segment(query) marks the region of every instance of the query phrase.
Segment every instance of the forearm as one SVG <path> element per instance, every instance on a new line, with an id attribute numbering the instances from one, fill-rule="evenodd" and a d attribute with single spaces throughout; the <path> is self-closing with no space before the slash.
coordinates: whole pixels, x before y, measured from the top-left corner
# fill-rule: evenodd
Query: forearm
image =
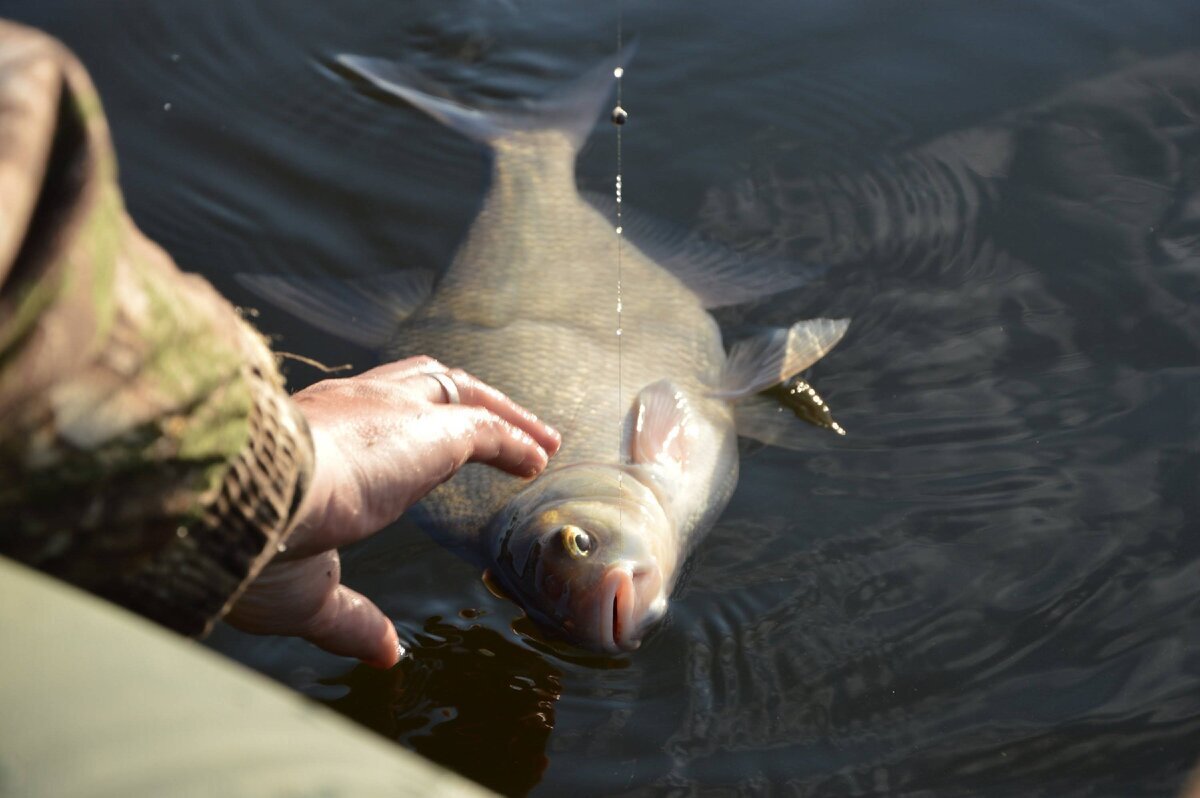
<path id="1" fill-rule="evenodd" d="M 116 181 L 115 164 L 98 99 L 82 68 L 59 44 L 35 32 L 0 21 L 0 177 L 0 552 L 50 572 L 187 634 L 202 633 L 268 560 L 290 529 L 311 475 L 312 443 L 305 422 L 285 393 L 273 358 L 263 341 L 204 280 L 180 273 L 166 254 L 142 236 L 125 214 Z"/>

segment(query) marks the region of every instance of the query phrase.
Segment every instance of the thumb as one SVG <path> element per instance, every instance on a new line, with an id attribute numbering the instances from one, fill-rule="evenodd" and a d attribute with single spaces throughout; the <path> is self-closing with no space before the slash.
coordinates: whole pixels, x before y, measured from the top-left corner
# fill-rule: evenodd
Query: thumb
<path id="1" fill-rule="evenodd" d="M 330 653 L 358 658 L 368 665 L 379 668 L 390 668 L 397 663 L 402 652 L 394 625 L 378 607 L 359 593 L 340 584 L 327 599 L 318 612 L 311 620 L 302 637 Z"/>

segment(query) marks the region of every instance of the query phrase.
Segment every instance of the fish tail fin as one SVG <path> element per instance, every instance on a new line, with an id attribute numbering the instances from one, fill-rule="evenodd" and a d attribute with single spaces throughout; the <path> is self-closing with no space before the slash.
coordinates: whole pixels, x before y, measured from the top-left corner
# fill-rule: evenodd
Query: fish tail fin
<path id="1" fill-rule="evenodd" d="M 402 99 L 466 137 L 491 145 L 504 138 L 524 132 L 555 129 L 566 133 L 577 149 L 582 147 L 612 91 L 615 69 L 622 67 L 633 55 L 635 44 L 631 42 L 618 53 L 599 63 L 578 79 L 536 100 L 525 100 L 516 108 L 490 109 L 474 107 L 454 98 L 449 91 L 411 67 L 385 59 L 344 54 L 338 56 L 337 61 L 341 66 L 386 92 Z"/>
<path id="2" fill-rule="evenodd" d="M 733 401 L 744 398 L 782 382 L 817 362 L 841 340 L 849 326 L 849 319 L 832 319 L 820 318 L 798 322 L 787 328 L 773 328 L 734 343 L 730 350 L 717 389 L 709 395 Z"/>

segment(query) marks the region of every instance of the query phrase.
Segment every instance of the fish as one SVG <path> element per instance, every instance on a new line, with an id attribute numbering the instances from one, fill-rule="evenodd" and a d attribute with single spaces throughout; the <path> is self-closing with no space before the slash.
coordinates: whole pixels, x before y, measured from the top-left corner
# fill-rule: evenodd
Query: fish
<path id="1" fill-rule="evenodd" d="M 478 464 L 468 464 L 415 507 L 423 526 L 441 543 L 478 566 L 544 630 L 579 647 L 611 656 L 635 650 L 664 615 L 684 562 L 730 501 L 739 476 L 739 435 L 778 445 L 795 444 L 795 417 L 762 392 L 807 369 L 843 338 L 849 319 L 819 318 L 755 332 L 727 346 L 711 309 L 750 301 L 802 285 L 810 276 L 776 264 L 747 264 L 690 236 L 668 235 L 651 219 L 625 209 L 617 231 L 614 208 L 581 193 L 575 179 L 576 158 L 613 92 L 614 71 L 632 55 L 628 49 L 602 62 L 578 80 L 539 99 L 490 108 L 469 105 L 403 64 L 379 58 L 342 54 L 337 63 L 353 77 L 402 100 L 491 151 L 491 180 L 479 212 L 445 272 L 435 281 L 423 270 L 403 270 L 350 282 L 260 274 L 242 277 L 243 285 L 322 329 L 395 358 L 422 353 L 476 375 L 556 427 L 564 436 L 561 448 L 542 475 L 527 481 Z"/>

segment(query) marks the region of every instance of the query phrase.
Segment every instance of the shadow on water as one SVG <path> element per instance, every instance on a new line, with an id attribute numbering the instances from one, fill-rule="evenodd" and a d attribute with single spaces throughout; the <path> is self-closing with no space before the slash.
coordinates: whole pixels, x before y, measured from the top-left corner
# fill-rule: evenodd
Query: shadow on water
<path id="1" fill-rule="evenodd" d="M 555 723 L 555 705 L 562 693 L 561 672 L 545 658 L 489 628 L 469 623 L 477 612 L 464 610 L 457 619 L 430 618 L 413 638 L 409 654 L 397 667 L 384 672 L 361 665 L 345 675 L 323 680 L 321 684 L 345 686 L 350 691 L 343 697 L 326 701 L 335 710 L 492 789 L 507 795 L 524 795 L 539 782 L 547 765 L 546 745 Z"/>

